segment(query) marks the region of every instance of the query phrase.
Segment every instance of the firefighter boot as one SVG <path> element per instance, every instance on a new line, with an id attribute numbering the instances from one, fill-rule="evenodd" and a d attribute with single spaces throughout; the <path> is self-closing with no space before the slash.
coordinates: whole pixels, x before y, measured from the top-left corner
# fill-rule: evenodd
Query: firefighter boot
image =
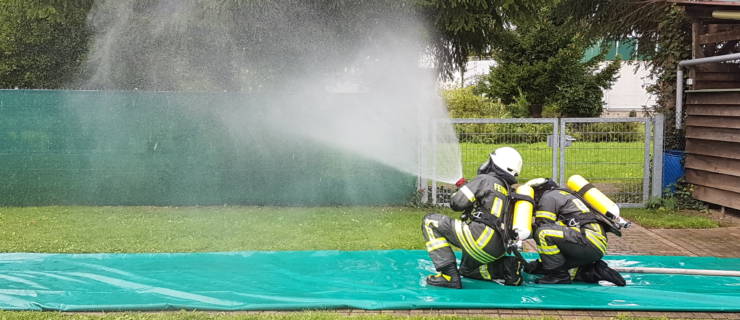
<path id="1" fill-rule="evenodd" d="M 535 283 L 540 284 L 568 284 L 572 283 L 570 276 L 567 270 L 568 269 L 560 268 L 558 269 L 550 270 L 546 270 L 544 276 L 540 278 L 535 280 Z"/>
<path id="2" fill-rule="evenodd" d="M 538 260 L 534 260 L 529 262 L 524 266 L 524 270 L 526 273 L 533 274 L 544 274 L 545 272 L 542 266 L 542 263 Z"/>
<path id="3" fill-rule="evenodd" d="M 435 275 L 431 275 L 426 278 L 427 285 L 458 289 L 462 288 L 461 280 L 459 272 L 455 264 L 452 264 L 439 268 L 439 273 Z"/>

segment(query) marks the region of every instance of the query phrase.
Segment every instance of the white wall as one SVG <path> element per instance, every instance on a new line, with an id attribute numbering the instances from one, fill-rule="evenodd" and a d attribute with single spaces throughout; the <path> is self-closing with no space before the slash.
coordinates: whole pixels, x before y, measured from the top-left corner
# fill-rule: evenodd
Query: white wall
<path id="1" fill-rule="evenodd" d="M 604 92 L 605 111 L 611 112 L 630 111 L 634 110 L 639 111 L 643 110 L 643 106 L 653 107 L 656 97 L 648 93 L 645 88 L 649 85 L 655 82 L 650 72 L 646 68 L 644 62 L 628 61 L 624 61 L 618 73 L 619 77 L 612 87 Z"/>

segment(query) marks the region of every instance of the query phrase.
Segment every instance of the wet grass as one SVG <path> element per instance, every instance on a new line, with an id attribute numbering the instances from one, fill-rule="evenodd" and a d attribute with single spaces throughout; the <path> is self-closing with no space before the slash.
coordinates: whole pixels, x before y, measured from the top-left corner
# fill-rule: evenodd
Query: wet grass
<path id="1" fill-rule="evenodd" d="M 674 211 L 658 209 L 659 210 L 641 209 L 629 209 L 623 211 L 622 215 L 628 220 L 637 222 L 642 226 L 648 228 L 686 229 L 698 229 L 715 228 L 720 226 L 719 222 L 714 220 L 702 213 L 694 211 Z"/>
<path id="2" fill-rule="evenodd" d="M 420 222 L 427 210 L 403 207 L 160 207 L 142 207 L 122 206 L 118 207 L 51 206 L 47 207 L 0 207 L 0 252 L 48 252 L 71 253 L 102 252 L 179 252 L 256 250 L 331 250 L 422 249 Z"/>
<path id="3" fill-rule="evenodd" d="M 421 218 L 429 211 L 443 212 L 455 218 L 460 215 L 447 209 L 428 209 L 404 207 L 138 207 L 94 207 L 52 206 L 48 207 L 0 207 L 0 252 L 96 253 L 149 252 L 188 252 L 266 250 L 355 250 L 424 249 L 420 229 Z M 623 215 L 629 219 L 649 228 L 703 228 L 716 227 L 717 223 L 705 216 L 640 209 L 625 209 Z"/>

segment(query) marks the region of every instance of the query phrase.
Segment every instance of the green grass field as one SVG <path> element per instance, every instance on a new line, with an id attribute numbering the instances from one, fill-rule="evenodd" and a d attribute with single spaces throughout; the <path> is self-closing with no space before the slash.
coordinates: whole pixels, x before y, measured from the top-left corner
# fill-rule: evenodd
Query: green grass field
<path id="1" fill-rule="evenodd" d="M 263 250 L 372 250 L 395 249 L 424 249 L 420 229 L 421 218 L 429 211 L 439 211 L 455 217 L 460 215 L 447 209 L 428 209 L 404 207 L 154 207 L 86 207 L 53 206 L 49 207 L 0 207 L 0 252 L 52 252 L 56 253 L 129 252 L 185 252 Z M 649 227 L 666 227 L 670 228 L 693 227 L 705 228 L 718 226 L 706 216 L 662 213 L 644 209 L 625 209 L 623 215 Z"/>
<path id="2" fill-rule="evenodd" d="M 604 178 L 611 178 L 616 181 L 623 180 L 630 181 L 636 178 L 640 180 L 643 176 L 644 158 L 644 142 L 575 142 L 572 146 L 566 149 L 566 175 L 579 174 L 585 177 Z M 552 149 L 543 143 L 495 145 L 472 143 L 460 143 L 462 156 L 464 177 L 474 177 L 478 168 L 482 162 L 486 160 L 490 152 L 496 148 L 503 146 L 511 146 L 520 152 L 524 161 L 522 177 L 526 178 L 543 177 L 552 177 Z"/>
<path id="3" fill-rule="evenodd" d="M 715 228 L 721 226 L 718 222 L 698 212 L 686 212 L 663 210 L 637 209 L 627 209 L 623 211 L 623 216 L 630 221 L 636 221 L 642 226 L 648 228 L 665 228 L 670 229 L 691 228 L 700 229 Z"/>
<path id="4" fill-rule="evenodd" d="M 48 207 L 0 207 L 0 252 L 80 253 L 186 252 L 259 250 L 368 250 L 391 249 L 424 249 L 420 228 L 421 219 L 430 209 L 402 207 L 125 207 L 52 206 Z M 159 313 L 107 313 L 103 314 L 40 312 L 16 312 L 0 311 L 0 319 L 69 319 L 73 320 L 118 319 L 135 320 L 142 319 L 267 319 L 284 320 L 305 319 L 326 320 L 345 319 L 345 315 L 330 312 L 256 313 L 165 312 Z M 668 217 L 672 226 L 678 226 L 682 220 L 674 216 L 652 218 L 653 211 L 642 209 L 625 209 L 625 216 L 659 222 Z M 406 319 L 435 320 L 464 318 L 451 315 L 406 317 L 381 314 L 354 316 L 351 319 Z M 709 220 L 705 217 L 684 217 L 690 221 Z M 457 217 L 457 213 L 447 210 L 436 210 Z M 617 319 L 652 319 L 621 316 Z M 538 317 L 523 317 L 522 319 L 549 319 Z M 463 317 L 476 319 L 484 317 Z"/>

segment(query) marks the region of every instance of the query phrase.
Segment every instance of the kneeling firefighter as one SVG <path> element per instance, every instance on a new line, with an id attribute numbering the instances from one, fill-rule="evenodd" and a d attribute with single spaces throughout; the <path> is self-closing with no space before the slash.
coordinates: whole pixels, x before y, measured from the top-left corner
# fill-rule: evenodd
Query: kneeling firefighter
<path id="1" fill-rule="evenodd" d="M 528 263 L 525 268 L 525 272 L 545 275 L 534 282 L 541 284 L 566 284 L 576 280 L 595 283 L 602 279 L 623 287 L 626 283 L 619 273 L 612 269 L 601 259 L 607 251 L 607 231 L 621 236 L 620 228 L 625 227 L 625 221 L 618 217 L 618 207 L 599 191 L 579 176 L 573 176 L 568 181 L 568 185 L 571 189 L 561 188 L 552 180 L 543 178 L 533 179 L 524 184 L 534 188 L 536 207 L 534 229 L 534 237 L 539 253 L 539 259 Z M 611 207 L 615 214 L 594 209 L 594 207 Z M 598 199 L 592 195 L 599 193 Z M 591 193 L 584 197 L 587 192 Z"/>
<path id="2" fill-rule="evenodd" d="M 439 274 L 427 276 L 426 282 L 430 285 L 452 288 L 462 288 L 461 276 L 484 280 L 502 279 L 505 285 L 520 285 L 522 281 L 521 271 L 523 267 L 522 261 L 510 256 L 505 256 L 508 243 L 507 235 L 503 234 L 501 225 L 509 219 L 510 185 L 515 184 L 522 167 L 522 158 L 514 148 L 503 147 L 495 150 L 490 154 L 490 158 L 478 170 L 478 176 L 466 183 L 463 178 L 458 183 L 459 190 L 451 196 L 450 207 L 454 210 L 463 212 L 462 220 L 454 219 L 442 214 L 432 213 L 426 215 L 423 220 L 422 232 L 426 241 L 426 248 Z M 531 223 L 532 215 L 530 206 L 528 219 L 521 219 L 526 230 L 519 230 L 518 240 L 526 239 L 531 232 Z M 458 271 L 455 255 L 450 246 L 451 244 L 462 249 L 462 261 Z M 509 220 L 509 225 L 504 227 L 512 228 Z"/>

